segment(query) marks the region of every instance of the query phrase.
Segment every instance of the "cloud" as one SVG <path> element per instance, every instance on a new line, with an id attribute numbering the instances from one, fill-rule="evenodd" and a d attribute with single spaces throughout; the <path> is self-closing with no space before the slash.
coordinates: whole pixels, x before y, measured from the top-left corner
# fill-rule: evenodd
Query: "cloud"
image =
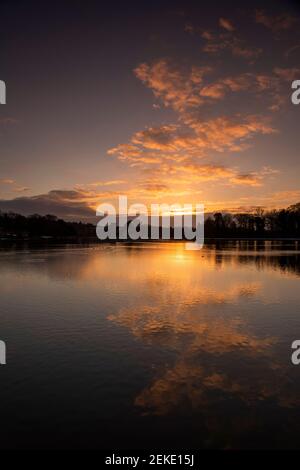
<path id="1" fill-rule="evenodd" d="M 108 155 L 116 156 L 120 161 L 127 162 L 132 166 L 151 164 L 156 164 L 162 162 L 165 156 L 162 153 L 146 151 L 144 148 L 139 148 L 138 146 L 130 144 L 119 144 L 118 146 L 108 150 Z"/>
<path id="2" fill-rule="evenodd" d="M 138 145 L 142 145 L 145 149 L 172 151 L 183 147 L 184 149 L 188 144 L 190 136 L 184 133 L 180 127 L 176 125 L 167 125 L 169 126 L 150 127 L 143 131 L 138 132 L 134 135 L 132 139 L 132 143 Z"/>
<path id="3" fill-rule="evenodd" d="M 14 180 L 10 178 L 4 178 L 0 179 L 0 184 L 11 185 L 15 183 L 15 180 Z"/>
<path id="4" fill-rule="evenodd" d="M 231 34 L 227 31 L 228 32 L 219 34 L 217 33 L 213 33 L 209 31 L 205 31 L 202 33 L 202 37 L 206 42 L 202 49 L 205 52 L 209 54 L 217 54 L 221 52 L 228 51 L 235 57 L 245 59 L 252 63 L 262 54 L 262 49 L 252 46 L 247 45 L 246 42 L 238 37 Z"/>
<path id="5" fill-rule="evenodd" d="M 182 111 L 188 107 L 199 107 L 203 102 L 198 91 L 200 86 L 203 81 L 205 76 L 212 72 L 212 68 L 208 66 L 200 67 L 193 67 L 185 72 L 170 64 L 166 59 L 161 59 L 150 64 L 144 63 L 140 64 L 134 71 L 136 76 L 149 88 L 153 91 L 155 97 L 160 99 L 166 107 L 171 107 L 177 111 Z"/>
<path id="6" fill-rule="evenodd" d="M 201 37 L 204 39 L 208 41 L 213 41 L 215 37 L 213 32 L 206 30 L 204 30 L 203 32 L 202 30 Z"/>
<path id="7" fill-rule="evenodd" d="M 298 189 L 293 190 L 287 189 L 289 190 L 284 190 L 276 192 L 271 194 L 269 199 L 274 203 L 274 201 L 277 206 L 279 202 L 282 206 L 286 207 L 287 204 L 294 204 L 299 202 L 300 200 L 300 190 Z"/>
<path id="8" fill-rule="evenodd" d="M 219 20 L 219 26 L 230 32 L 236 31 L 235 30 L 235 28 L 233 24 L 230 20 L 221 17 Z"/>
<path id="9" fill-rule="evenodd" d="M 275 33 L 280 32 L 278 31 L 288 30 L 294 26 L 299 20 L 298 18 L 294 17 L 287 13 L 285 13 L 275 16 L 270 16 L 266 14 L 264 10 L 256 10 L 255 17 L 256 23 L 261 24 Z"/>
<path id="10" fill-rule="evenodd" d="M 16 181 L 14 179 L 10 178 L 4 178 L 0 179 L 0 185 L 8 185 L 9 187 L 9 192 L 11 192 L 22 193 L 30 190 L 30 188 L 24 186 L 20 186 L 16 185 Z"/>
<path id="11" fill-rule="evenodd" d="M 206 205 L 212 212 L 213 207 L 221 208 L 230 212 L 235 213 L 239 212 L 252 213 L 259 207 L 269 210 L 285 208 L 290 205 L 298 203 L 300 199 L 300 189 L 288 189 L 279 191 L 266 193 L 262 195 L 256 194 L 246 197 L 242 196 L 236 201 L 222 201 L 218 200 L 212 201 L 207 201 Z"/>
<path id="12" fill-rule="evenodd" d="M 274 68 L 274 73 L 281 79 L 288 82 L 291 82 L 296 79 L 300 77 L 300 68 L 283 68 L 278 67 Z"/>
<path id="13" fill-rule="evenodd" d="M 10 211 L 27 215 L 37 213 L 41 215 L 54 214 L 67 220 L 72 220 L 80 218 L 87 220 L 95 216 L 95 212 L 90 206 L 92 199 L 88 194 L 75 190 L 53 190 L 48 193 L 29 197 L 20 197 L 10 200 L 0 200 L 0 210 L 4 212 L 8 212 Z"/>
<path id="14" fill-rule="evenodd" d="M 238 40 L 234 40 L 231 45 L 228 45 L 228 47 L 231 51 L 233 56 L 240 57 L 246 59 L 250 61 L 250 63 L 256 60 L 262 53 L 262 49 L 260 48 L 246 46 L 242 41 Z"/>
<path id="15" fill-rule="evenodd" d="M 202 163 L 191 159 L 180 165 L 164 164 L 156 168 L 148 169 L 144 170 L 145 178 L 139 182 L 139 186 L 148 188 L 150 184 L 153 188 L 157 185 L 163 185 L 165 190 L 175 187 L 176 190 L 181 192 L 188 187 L 188 193 L 194 193 L 198 183 L 209 182 L 220 182 L 226 185 L 235 186 L 246 186 L 257 187 L 261 186 L 266 178 L 276 175 L 277 171 L 265 166 L 261 170 L 245 173 L 241 173 L 237 167 L 231 168 L 224 165 L 212 163 Z"/>
<path id="16" fill-rule="evenodd" d="M 272 90 L 273 88 L 274 79 L 272 76 L 265 74 L 244 73 L 236 76 L 220 78 L 218 81 L 210 83 L 209 85 L 203 87 L 200 92 L 200 96 L 211 98 L 216 100 L 224 98 L 228 93 L 241 92 L 261 93 L 267 90 Z"/>
<path id="17" fill-rule="evenodd" d="M 31 189 L 28 187 L 17 187 L 12 191 L 19 193 L 21 193 L 29 191 Z"/>
<path id="18" fill-rule="evenodd" d="M 239 115 L 234 117 L 220 117 L 213 119 L 204 121 L 200 121 L 191 115 L 185 115 L 185 124 L 151 127 L 134 134 L 129 144 L 122 144 L 108 151 L 109 155 L 116 155 L 120 160 L 132 162 L 134 164 L 160 164 L 164 161 L 169 160 L 179 163 L 191 157 L 196 157 L 200 158 L 207 155 L 208 151 L 213 151 L 222 152 L 226 151 L 235 152 L 246 149 L 250 145 L 246 142 L 257 134 L 271 134 L 275 132 L 271 125 L 265 120 L 256 116 L 248 116 L 243 118 Z"/>
<path id="19" fill-rule="evenodd" d="M 197 137 L 196 141 L 202 149 L 213 150 L 220 152 L 228 151 L 235 152 L 243 150 L 248 147 L 247 141 L 257 134 L 261 134 L 265 135 L 274 133 L 275 129 L 263 118 L 256 116 L 249 116 L 243 117 L 239 115 L 231 117 L 222 116 L 202 122 L 192 119 L 190 121 L 190 127 L 193 128 Z"/>
<path id="20" fill-rule="evenodd" d="M 224 98 L 225 94 L 226 94 L 227 88 L 223 83 L 214 83 L 216 84 L 211 84 L 204 87 L 202 89 L 200 92 L 200 96 L 216 99 Z"/>
<path id="21" fill-rule="evenodd" d="M 285 101 L 284 97 L 287 94 L 281 90 L 280 81 L 285 79 L 284 73 L 284 69 L 277 68 L 271 73 L 261 73 L 246 72 L 233 76 L 222 76 L 217 79 L 211 80 L 213 72 L 212 68 L 208 66 L 196 67 L 186 67 L 182 68 L 175 65 L 166 60 L 159 60 L 149 64 L 143 63 L 135 69 L 135 74 L 153 93 L 156 98 L 161 100 L 162 104 L 167 107 L 171 107 L 182 119 L 186 113 L 196 112 L 206 106 L 210 106 L 216 101 L 225 99 L 229 94 L 242 92 L 259 96 L 260 99 L 271 100 L 271 102 L 267 108 L 274 110 L 279 110 Z M 298 69 L 287 69 L 286 73 L 290 70 L 289 78 L 297 75 Z M 221 41 L 217 47 L 226 47 L 226 41 Z M 233 41 L 231 47 L 239 48 L 239 44 Z M 241 47 L 238 54 L 243 54 Z"/>
<path id="22" fill-rule="evenodd" d="M 86 186 L 93 187 L 106 187 L 118 185 L 122 185 L 126 183 L 126 182 L 127 181 L 119 179 L 121 180 L 100 181 L 94 182 L 92 183 L 90 183 Z"/>
<path id="23" fill-rule="evenodd" d="M 108 154 L 113 155 L 132 166 L 139 166 L 143 176 L 137 183 L 136 188 L 128 192 L 132 197 L 153 198 L 172 196 L 195 195 L 197 184 L 205 182 L 220 182 L 226 185 L 235 186 L 247 186 L 256 187 L 261 186 L 268 175 L 275 174 L 273 170 L 264 168 L 259 171 L 243 173 L 236 168 L 230 168 L 221 164 L 202 162 L 204 158 L 210 158 L 210 153 L 239 152 L 249 147 L 249 141 L 256 134 L 271 134 L 275 132 L 266 119 L 255 116 L 218 117 L 214 119 L 200 121 L 191 115 L 185 115 L 185 123 L 153 127 L 147 128 L 134 134 L 128 144 L 122 144 L 110 150 Z"/>
<path id="24" fill-rule="evenodd" d="M 255 187 L 261 186 L 262 184 L 261 179 L 262 181 L 262 176 L 256 173 L 250 173 L 246 174 L 243 174 L 237 175 L 231 178 L 230 181 L 232 184 L 239 185 L 246 185 L 250 186 Z"/>

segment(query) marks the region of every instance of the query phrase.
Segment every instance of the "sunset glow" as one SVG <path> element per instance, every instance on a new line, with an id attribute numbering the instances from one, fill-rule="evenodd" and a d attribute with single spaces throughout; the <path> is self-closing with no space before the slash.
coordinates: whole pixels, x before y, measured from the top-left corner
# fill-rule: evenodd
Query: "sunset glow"
<path id="1" fill-rule="evenodd" d="M 298 144 L 300 107 L 291 104 L 292 80 L 300 79 L 299 56 L 300 52 L 299 11 L 293 2 L 279 2 L 265 3 L 265 9 L 254 5 L 243 9 L 225 6 L 221 1 L 212 7 L 188 1 L 185 7 L 149 5 L 142 9 L 133 4 L 125 10 L 125 6 L 113 14 L 109 8 L 85 10 L 88 27 L 78 38 L 72 25 L 79 22 L 85 8 L 78 4 L 67 13 L 69 22 L 48 6 L 44 27 L 35 31 L 36 43 L 44 47 L 31 46 L 34 21 L 30 17 L 30 10 L 23 12 L 23 22 L 18 31 L 10 32 L 9 23 L 13 14 L 7 3 L 3 8 L 3 16 L 7 25 L 3 41 L 5 80 L 7 87 L 7 104 L 0 109 L 1 150 L 0 209 L 24 213 L 54 214 L 67 219 L 93 220 L 97 205 L 103 202 L 114 203 L 120 194 L 127 194 L 130 203 L 204 203 L 207 211 L 251 211 L 254 207 L 275 208 L 286 207 L 300 201 Z M 114 14 L 115 19 L 108 29 L 107 18 Z M 46 40 L 53 27 L 53 19 L 57 20 L 50 41 Z M 28 71 L 25 77 L 23 72 L 24 62 Z M 13 47 L 18 55 L 8 54 Z"/>

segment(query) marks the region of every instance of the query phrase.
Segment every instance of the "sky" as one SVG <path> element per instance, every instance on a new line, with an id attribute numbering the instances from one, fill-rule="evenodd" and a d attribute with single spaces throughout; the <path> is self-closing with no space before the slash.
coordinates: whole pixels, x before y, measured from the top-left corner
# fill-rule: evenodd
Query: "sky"
<path id="1" fill-rule="evenodd" d="M 300 4 L 292 1 L 174 1 L 111 2 L 107 5 L 91 0 L 87 2 L 66 0 L 49 2 L 1 0 L 0 43 L 0 79 L 5 81 L 7 89 L 7 103 L 0 106 L 0 210 L 26 214 L 54 214 L 68 220 L 93 220 L 97 205 L 104 202 L 117 204 L 117 195 L 127 195 L 130 203 L 204 204 L 207 211 L 248 211 L 258 207 L 270 209 L 290 206 L 300 201 L 299 170 L 299 135 L 300 107 L 291 103 L 291 82 L 300 77 Z"/>

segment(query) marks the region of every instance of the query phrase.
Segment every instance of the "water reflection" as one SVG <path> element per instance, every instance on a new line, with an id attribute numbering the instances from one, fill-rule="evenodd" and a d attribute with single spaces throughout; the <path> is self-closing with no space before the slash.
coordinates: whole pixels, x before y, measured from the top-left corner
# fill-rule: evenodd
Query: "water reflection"
<path id="1" fill-rule="evenodd" d="M 164 420 L 171 416 L 170 430 L 185 417 L 191 421 L 191 429 L 200 427 L 206 438 L 199 437 L 199 447 L 241 447 L 250 445 L 245 440 L 250 434 L 255 446 L 261 438 L 266 441 L 265 433 L 278 414 L 284 424 L 277 431 L 282 434 L 288 422 L 288 435 L 298 429 L 300 405 L 300 375 L 290 363 L 290 346 L 300 331 L 299 311 L 300 293 L 298 286 L 300 269 L 300 253 L 297 242 L 245 242 L 209 244 L 200 252 L 188 252 L 181 243 L 164 244 L 100 245 L 85 247 L 55 247 L 48 249 L 2 251 L 0 255 L 1 293 L 5 295 L 16 290 L 20 293 L 25 286 L 27 291 L 38 292 L 38 304 L 55 298 L 62 314 L 52 323 L 55 334 L 63 329 L 67 318 L 70 326 L 73 319 L 64 303 L 70 292 L 78 310 L 76 319 L 80 318 L 80 326 L 87 334 L 86 349 L 92 332 L 87 325 L 97 329 L 97 322 L 106 321 L 97 340 L 100 348 L 106 339 L 107 331 L 120 331 L 120 339 L 126 338 L 126 354 L 138 350 L 141 356 L 149 353 L 152 358 L 146 365 L 137 389 L 130 399 L 139 417 L 144 420 L 154 417 Z M 105 383 L 110 388 L 111 374 L 101 369 L 101 388 Z M 124 347 L 114 343 L 115 356 L 121 360 L 124 356 Z M 131 389 L 131 375 L 122 387 Z M 93 357 L 98 368 L 100 353 Z M 113 358 L 108 357 L 107 371 Z M 102 408 L 103 401 L 93 405 Z M 71 342 L 77 330 L 73 328 Z"/>
<path id="2" fill-rule="evenodd" d="M 155 260 L 159 259 L 159 264 L 165 263 L 170 265 L 174 263 L 188 264 L 197 262 L 198 266 L 209 265 L 215 268 L 237 267 L 241 265 L 253 265 L 256 269 L 275 270 L 289 274 L 300 275 L 300 247 L 298 241 L 244 241 L 220 241 L 216 243 L 207 242 L 204 249 L 200 252 L 186 251 L 184 245 L 180 243 L 143 243 L 109 244 L 85 246 L 68 245 L 47 247 L 34 245 L 23 246 L 16 250 L 17 246 L 0 247 L 1 264 L 0 269 L 6 269 L 18 259 L 22 271 L 30 270 L 44 273 L 51 278 L 64 279 L 90 279 L 103 274 L 103 269 L 114 276 L 118 274 L 114 270 L 114 259 L 110 256 L 111 270 L 107 262 L 107 256 L 117 253 L 125 263 L 133 257 L 137 260 L 141 250 L 144 258 Z M 121 265 L 121 270 L 127 270 L 126 266 Z"/>
<path id="3" fill-rule="evenodd" d="M 229 250 L 220 253 L 216 247 L 210 247 L 199 260 L 187 253 L 177 252 L 167 260 L 161 261 L 160 272 L 144 280 L 144 272 L 138 282 L 146 292 L 151 292 L 150 299 L 142 298 L 133 306 L 122 308 L 108 317 L 110 321 L 127 328 L 136 338 L 153 346 L 159 345 L 176 351 L 174 363 L 160 366 L 153 380 L 135 399 L 135 403 L 144 415 L 200 414 L 208 432 L 213 436 L 222 434 L 222 446 L 233 447 L 245 430 L 255 432 L 260 422 L 260 409 L 263 403 L 274 408 L 295 408 L 300 406 L 299 386 L 292 385 L 288 352 L 282 353 L 282 341 L 280 329 L 259 328 L 254 318 L 255 312 L 263 314 L 265 306 L 284 300 L 268 289 L 268 283 L 264 276 L 257 278 L 258 271 L 269 271 L 273 275 L 277 273 L 299 276 L 299 257 L 298 253 L 265 250 L 242 253 Z M 231 403 L 238 404 L 239 416 L 228 415 L 224 410 Z M 167 264 L 168 276 L 162 275 L 164 263 Z M 178 271 L 176 263 L 181 267 Z M 222 272 L 217 276 L 216 271 Z"/>

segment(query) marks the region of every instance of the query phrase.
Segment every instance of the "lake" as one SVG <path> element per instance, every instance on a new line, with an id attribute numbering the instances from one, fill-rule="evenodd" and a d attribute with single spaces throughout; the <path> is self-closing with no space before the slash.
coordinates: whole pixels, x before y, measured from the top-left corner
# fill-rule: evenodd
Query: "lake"
<path id="1" fill-rule="evenodd" d="M 0 367 L 1 448 L 94 448 L 105 449 L 146 448 L 279 448 L 300 447 L 300 368 L 291 363 L 291 343 L 300 337 L 300 247 L 297 241 L 222 241 L 208 244 L 200 251 L 186 251 L 184 243 L 150 243 L 12 247 L 0 249 L 0 337 L 7 345 L 7 364 Z"/>

